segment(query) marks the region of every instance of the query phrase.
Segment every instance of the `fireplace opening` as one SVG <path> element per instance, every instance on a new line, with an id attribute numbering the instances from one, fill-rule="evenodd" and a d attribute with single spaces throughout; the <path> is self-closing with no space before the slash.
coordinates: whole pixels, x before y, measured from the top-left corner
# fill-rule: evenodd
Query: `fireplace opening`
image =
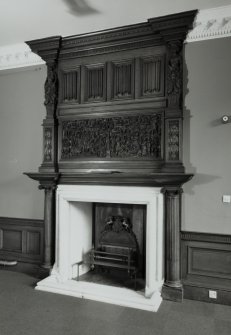
<path id="1" fill-rule="evenodd" d="M 154 187 L 79 185 L 59 185 L 57 189 L 56 210 L 56 260 L 49 277 L 39 282 L 36 288 L 40 290 L 65 294 L 86 299 L 90 299 L 100 301 L 147 310 L 156 311 L 162 301 L 161 294 L 164 279 L 163 264 L 164 237 L 163 230 L 163 195 L 160 188 Z M 138 259 L 136 271 L 137 277 L 137 288 L 134 287 L 134 279 L 128 275 L 128 270 L 134 271 L 133 267 L 125 270 L 112 267 L 99 267 L 98 271 L 91 271 L 89 262 L 84 262 L 85 257 L 91 252 L 94 244 L 94 249 L 104 243 L 108 246 L 107 237 L 116 230 L 123 230 L 123 242 L 127 240 L 128 236 L 136 236 L 132 241 L 132 246 L 139 245 L 135 250 Z M 123 249 L 124 245 L 114 245 L 115 239 L 110 246 Z M 107 225 L 115 227 L 108 229 Z M 108 236 L 104 231 L 109 232 Z"/>
<path id="2" fill-rule="evenodd" d="M 119 287 L 124 287 L 135 290 L 144 291 L 145 287 L 146 259 L 146 205 L 107 203 L 92 203 L 92 209 L 93 213 L 92 218 L 92 248 L 84 254 L 82 260 L 78 261 L 77 278 L 78 281 L 82 281 Z M 78 268 L 84 264 L 89 266 L 89 271 L 80 275 Z"/>

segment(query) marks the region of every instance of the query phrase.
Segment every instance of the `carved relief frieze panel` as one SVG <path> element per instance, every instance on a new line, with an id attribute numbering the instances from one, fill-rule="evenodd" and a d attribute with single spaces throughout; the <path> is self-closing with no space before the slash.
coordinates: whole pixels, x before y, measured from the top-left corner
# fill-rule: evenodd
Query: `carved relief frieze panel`
<path id="1" fill-rule="evenodd" d="M 96 65 L 87 65 L 83 68 L 85 69 L 84 73 L 85 87 L 84 85 L 85 91 L 85 102 L 104 101 L 106 97 L 106 69 L 104 64 L 98 64 Z"/>
<path id="2" fill-rule="evenodd" d="M 134 96 L 134 63 L 133 61 L 129 61 L 125 61 L 117 62 L 113 62 L 113 75 L 112 82 L 113 88 L 112 97 L 115 99 L 120 99 L 133 98 Z"/>
<path id="3" fill-rule="evenodd" d="M 65 160 L 83 158 L 124 159 L 129 159 L 133 158 L 140 159 L 152 159 L 157 160 L 162 158 L 161 142 L 162 136 L 162 120 L 160 114 L 157 113 L 149 115 L 141 115 L 117 117 L 106 118 L 84 119 L 65 121 L 62 122 L 61 156 L 61 160 Z"/>
<path id="4" fill-rule="evenodd" d="M 79 102 L 80 92 L 80 68 L 72 70 L 67 71 L 63 71 L 61 74 L 61 79 L 60 96 L 60 100 L 62 103 Z"/>
<path id="5" fill-rule="evenodd" d="M 162 57 L 148 57 L 146 58 L 142 58 L 141 61 L 141 95 L 142 97 L 163 96 L 164 94 L 164 58 Z"/>

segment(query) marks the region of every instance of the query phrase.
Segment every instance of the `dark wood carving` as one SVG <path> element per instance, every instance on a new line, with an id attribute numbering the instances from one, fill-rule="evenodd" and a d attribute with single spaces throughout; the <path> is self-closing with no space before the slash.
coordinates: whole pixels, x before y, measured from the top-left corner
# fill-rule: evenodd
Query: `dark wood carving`
<path id="1" fill-rule="evenodd" d="M 44 162 L 48 162 L 52 161 L 52 128 L 48 127 L 47 127 L 45 128 L 44 129 Z"/>
<path id="2" fill-rule="evenodd" d="M 63 121 L 62 126 L 62 150 L 61 159 L 70 159 L 82 157 L 117 158 L 146 158 L 161 159 L 161 116 L 158 114 L 153 114 L 151 115 L 142 115 L 122 117 L 105 118 L 89 119 L 69 121 Z"/>
<path id="3" fill-rule="evenodd" d="M 182 107 L 182 90 L 183 84 L 182 86 L 183 76 L 183 66 L 182 49 L 183 43 L 179 40 L 177 41 L 168 42 L 167 46 L 168 48 L 168 53 L 167 76 L 167 86 L 168 106 L 171 107 Z"/>
<path id="4" fill-rule="evenodd" d="M 168 123 L 168 160 L 173 161 L 178 161 L 180 158 L 180 131 L 179 120 L 169 120 Z"/>
<path id="5" fill-rule="evenodd" d="M 56 63 L 52 63 L 47 66 L 47 78 L 45 84 L 45 100 L 44 102 L 45 106 L 57 105 L 58 89 L 58 83 L 57 68 Z"/>

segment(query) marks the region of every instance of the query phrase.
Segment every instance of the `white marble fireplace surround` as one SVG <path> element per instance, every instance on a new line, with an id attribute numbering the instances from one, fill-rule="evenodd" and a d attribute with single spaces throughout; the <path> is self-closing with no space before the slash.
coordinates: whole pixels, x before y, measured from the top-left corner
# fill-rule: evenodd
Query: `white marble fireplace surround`
<path id="1" fill-rule="evenodd" d="M 56 250 L 55 263 L 49 277 L 39 282 L 35 288 L 39 290 L 57 293 L 109 303 L 151 311 L 157 311 L 162 301 L 161 294 L 161 290 L 164 276 L 163 271 L 163 251 L 164 247 L 163 236 L 163 196 L 160 188 L 152 187 L 118 186 L 64 185 L 59 185 L 57 189 L 56 224 Z M 130 290 L 130 289 L 80 281 L 76 281 L 77 273 L 77 268 L 76 263 L 82 260 L 84 254 L 90 250 L 92 246 L 92 204 L 95 202 L 106 203 L 115 203 L 138 204 L 146 205 L 146 277 L 145 292 Z M 80 275 L 90 270 L 85 265 L 80 268 Z"/>

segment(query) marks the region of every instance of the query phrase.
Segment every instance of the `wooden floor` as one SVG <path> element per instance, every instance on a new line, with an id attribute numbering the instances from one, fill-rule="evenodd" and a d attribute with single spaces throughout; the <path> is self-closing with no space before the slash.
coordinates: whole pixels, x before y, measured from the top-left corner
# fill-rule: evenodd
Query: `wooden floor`
<path id="1" fill-rule="evenodd" d="M 36 278 L 25 274 L 14 272 L 8 270 L 0 269 L 0 335 L 118 335 L 211 335 L 231 335 L 231 307 L 194 301 L 185 300 L 182 304 L 172 302 L 164 301 L 157 313 L 148 312 L 135 309 L 122 307 L 98 302 L 38 291 L 34 290 L 34 286 L 37 280 Z"/>

